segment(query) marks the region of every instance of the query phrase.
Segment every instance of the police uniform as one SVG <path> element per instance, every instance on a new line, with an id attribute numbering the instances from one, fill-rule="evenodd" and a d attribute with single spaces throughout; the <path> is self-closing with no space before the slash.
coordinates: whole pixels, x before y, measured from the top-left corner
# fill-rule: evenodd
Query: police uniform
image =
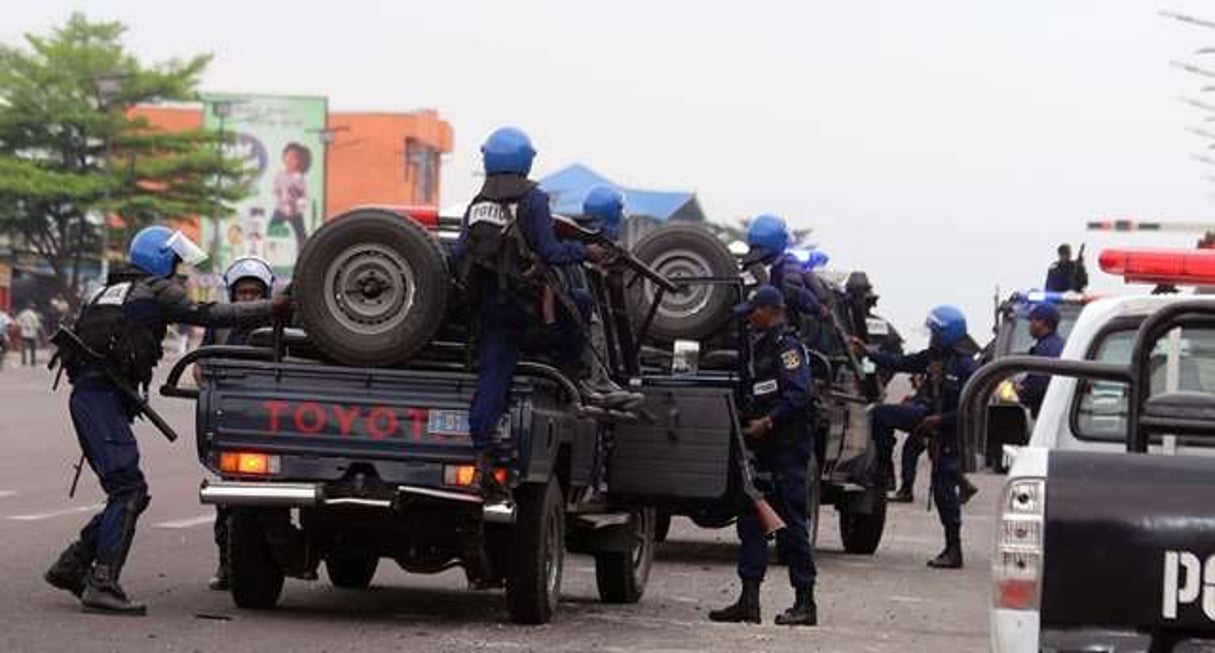
<path id="1" fill-rule="evenodd" d="M 478 379 L 469 415 L 471 436 L 476 450 L 485 451 L 507 407 L 508 394 L 526 327 L 532 322 L 538 300 L 536 284 L 528 276 L 534 260 L 548 266 L 579 263 L 586 259 L 586 248 L 579 242 L 558 240 L 554 232 L 547 194 L 522 175 L 496 174 L 488 176 L 483 187 L 466 212 L 457 251 L 464 278 L 469 287 L 478 339 Z M 577 365 L 580 361 L 585 345 L 576 339 L 581 330 L 567 311 L 558 311 L 559 344 L 555 354 L 561 365 Z"/>
<path id="2" fill-rule="evenodd" d="M 765 494 L 787 526 L 776 534 L 781 557 L 787 562 L 790 584 L 796 589 L 811 589 L 814 585 L 816 571 L 809 543 L 807 515 L 807 477 L 809 461 L 813 451 L 813 436 L 810 419 L 812 389 L 811 377 L 802 343 L 794 330 L 782 327 L 760 333 L 754 343 L 747 419 L 772 418 L 773 429 L 752 444 L 759 471 L 771 473 L 772 483 Z M 738 520 L 737 528 L 741 543 L 738 571 L 740 578 L 763 581 L 767 562 L 767 543 L 754 510 L 745 510 Z"/>
<path id="3" fill-rule="evenodd" d="M 162 355 L 161 346 L 169 322 L 204 326 L 249 325 L 271 320 L 271 301 L 231 304 L 195 303 L 188 298 L 184 288 L 169 278 L 171 272 L 158 277 L 131 265 L 112 272 L 105 287 L 83 309 L 73 329 L 85 344 L 106 359 L 101 361 L 61 352 L 63 365 L 73 386 L 69 404 L 70 413 L 84 457 L 99 479 L 108 499 L 103 510 L 87 523 L 76 542 L 72 543 L 46 575 L 47 582 L 80 596 L 86 607 L 102 610 L 143 613 L 143 605 L 129 602 L 117 581 L 132 541 L 138 517 L 149 504 L 148 487 L 139 465 L 140 455 L 131 425 L 137 409 L 107 375 L 107 368 L 133 387 L 147 387 Z"/>
<path id="4" fill-rule="evenodd" d="M 899 355 L 870 350 L 868 355 L 877 366 L 897 372 L 939 375 L 939 396 L 932 396 L 932 401 L 940 406 L 939 414 L 923 403 L 912 406 L 894 405 L 883 405 L 875 407 L 872 412 L 873 434 L 883 461 L 889 461 L 893 439 L 892 428 L 898 428 L 912 432 L 921 420 L 933 414 L 940 415 L 941 422 L 935 438 L 932 472 L 932 491 L 939 518 L 944 530 L 947 550 L 956 549 L 960 556 L 961 499 L 959 495 L 959 485 L 962 479 L 961 453 L 957 417 L 961 390 L 977 366 L 972 356 L 951 349 L 945 350 L 930 348 L 913 354 Z M 931 375 L 924 382 L 931 385 L 935 382 Z"/>
<path id="5" fill-rule="evenodd" d="M 1020 390 L 1020 398 L 1023 404 L 1030 410 L 1033 417 L 1037 417 L 1050 382 L 1050 375 L 1034 374 L 1027 374 L 1021 383 Z M 1037 340 L 1027 353 L 1032 356 L 1040 356 L 1050 358 L 1060 358 L 1065 345 L 1065 340 L 1052 330 L 1049 334 Z"/>
<path id="6" fill-rule="evenodd" d="M 776 535 L 778 552 L 788 566 L 789 580 L 796 593 L 795 605 L 777 618 L 776 624 L 816 625 L 817 618 L 813 595 L 816 573 L 810 542 L 807 514 L 808 466 L 814 447 L 812 425 L 812 381 L 805 350 L 796 331 L 781 323 L 751 335 L 751 359 L 749 367 L 740 371 L 745 382 L 744 415 L 746 424 L 759 420 L 770 420 L 771 429 L 748 440 L 755 457 L 757 472 L 772 479 L 762 488 L 769 503 L 786 524 Z M 709 613 L 710 620 L 724 622 L 760 622 L 759 589 L 766 573 L 768 554 L 767 538 L 756 508 L 748 501 L 743 505 L 736 524 L 740 547 L 737 572 L 742 582 L 742 593 L 736 604 Z M 738 314 L 748 314 L 762 307 L 783 307 L 782 295 L 774 286 L 766 285 L 757 289 L 751 301 L 736 308 Z"/>

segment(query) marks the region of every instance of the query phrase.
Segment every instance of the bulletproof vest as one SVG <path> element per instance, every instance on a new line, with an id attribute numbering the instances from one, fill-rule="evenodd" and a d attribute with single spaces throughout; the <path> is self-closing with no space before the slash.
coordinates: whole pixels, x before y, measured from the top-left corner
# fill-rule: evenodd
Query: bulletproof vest
<path id="1" fill-rule="evenodd" d="M 500 286 L 515 286 L 531 264 L 532 255 L 518 223 L 519 202 L 537 185 L 524 177 L 516 175 L 493 175 L 487 178 L 480 192 L 469 205 L 465 215 L 466 243 L 461 275 L 467 283 L 475 270 L 484 270 L 496 274 Z"/>
<path id="2" fill-rule="evenodd" d="M 156 289 L 152 287 L 148 277 L 117 281 L 103 288 L 86 304 L 72 329 L 91 350 L 101 356 L 103 360 L 91 360 L 85 355 L 75 355 L 64 351 L 63 365 L 73 377 L 85 366 L 92 364 L 103 364 L 127 383 L 137 387 L 145 387 L 151 382 L 153 369 L 162 357 L 161 343 L 166 335 L 166 326 L 160 315 Z"/>

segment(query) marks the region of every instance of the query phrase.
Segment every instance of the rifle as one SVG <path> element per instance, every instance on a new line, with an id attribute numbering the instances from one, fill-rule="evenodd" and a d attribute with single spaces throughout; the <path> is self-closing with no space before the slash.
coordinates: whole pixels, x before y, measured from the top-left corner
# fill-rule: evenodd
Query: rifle
<path id="1" fill-rule="evenodd" d="M 869 401 L 877 401 L 880 397 L 880 390 L 873 384 L 867 382 L 867 376 L 852 348 L 851 340 L 834 310 L 830 311 L 832 327 L 843 348 L 850 367 L 855 375 L 860 389 Z"/>
<path id="2" fill-rule="evenodd" d="M 142 416 L 155 426 L 170 442 L 175 442 L 179 436 L 174 430 L 149 404 L 147 398 L 140 393 L 112 370 L 104 357 L 92 349 L 67 327 L 61 326 L 50 340 L 60 351 L 67 351 L 82 356 L 86 356 L 98 362 L 107 378 L 134 404 L 137 414 Z M 81 467 L 77 465 L 77 478 Z"/>
<path id="3" fill-rule="evenodd" d="M 753 474 L 748 457 L 748 449 L 743 438 L 741 424 L 737 428 L 732 428 L 738 449 L 737 463 L 739 468 L 740 478 L 743 492 L 751 502 L 757 514 L 761 528 L 765 536 L 769 538 L 786 527 L 785 522 L 766 500 L 763 494 L 755 487 Z"/>
<path id="4" fill-rule="evenodd" d="M 667 292 L 678 292 L 682 287 L 668 279 L 648 264 L 638 258 L 631 252 L 598 230 L 585 229 L 569 219 L 562 216 L 554 216 L 554 228 L 559 238 L 574 240 L 587 244 L 593 244 L 606 249 L 609 253 L 608 261 L 622 264 Z"/>

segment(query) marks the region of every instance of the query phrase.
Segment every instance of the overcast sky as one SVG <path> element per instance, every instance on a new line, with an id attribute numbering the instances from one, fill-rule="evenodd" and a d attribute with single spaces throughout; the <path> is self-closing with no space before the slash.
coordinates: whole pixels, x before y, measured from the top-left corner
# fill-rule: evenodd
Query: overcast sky
<path id="1" fill-rule="evenodd" d="M 1215 4 L 1198 0 L 916 0 L 744 2 L 675 1 L 403 0 L 322 2 L 119 0 L 5 2 L 0 40 L 12 43 L 23 33 L 44 31 L 77 10 L 127 23 L 129 47 L 149 61 L 212 51 L 216 58 L 205 79 L 206 90 L 327 95 L 332 109 L 397 111 L 433 107 L 455 126 L 456 150 L 444 163 L 444 204 L 459 201 L 475 190 L 479 143 L 495 126 L 512 123 L 529 131 L 539 150 L 538 173 L 581 160 L 622 184 L 696 191 L 709 215 L 720 220 L 773 211 L 812 228 L 835 265 L 867 269 L 883 297 L 881 309 L 904 330 L 912 330 L 932 304 L 956 303 L 972 316 L 972 333 L 983 341 L 994 289 L 1039 286 L 1058 242 L 1088 242 L 1095 288 L 1126 291 L 1120 282 L 1096 271 L 1096 249 L 1115 243 L 1192 245 L 1197 236 L 1111 236 L 1084 232 L 1084 221 L 1105 217 L 1212 221 L 1215 168 L 1189 159 L 1209 145 L 1183 128 L 1203 124 L 1204 113 L 1178 102 L 1179 95 L 1199 96 L 1204 79 L 1168 67 L 1173 58 L 1215 67 L 1215 55 L 1193 55 L 1196 48 L 1215 44 L 1215 31 L 1160 18 L 1157 11 L 1170 9 L 1215 19 Z"/>

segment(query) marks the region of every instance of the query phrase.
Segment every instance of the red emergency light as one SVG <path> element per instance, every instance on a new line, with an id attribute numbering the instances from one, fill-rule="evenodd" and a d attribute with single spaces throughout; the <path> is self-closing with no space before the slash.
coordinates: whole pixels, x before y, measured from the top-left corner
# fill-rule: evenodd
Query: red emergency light
<path id="1" fill-rule="evenodd" d="M 1123 277 L 1127 283 L 1141 283 L 1187 285 L 1215 285 L 1215 250 L 1143 249 L 1108 249 L 1101 252 L 1099 259 L 1100 268 L 1107 273 Z"/>

